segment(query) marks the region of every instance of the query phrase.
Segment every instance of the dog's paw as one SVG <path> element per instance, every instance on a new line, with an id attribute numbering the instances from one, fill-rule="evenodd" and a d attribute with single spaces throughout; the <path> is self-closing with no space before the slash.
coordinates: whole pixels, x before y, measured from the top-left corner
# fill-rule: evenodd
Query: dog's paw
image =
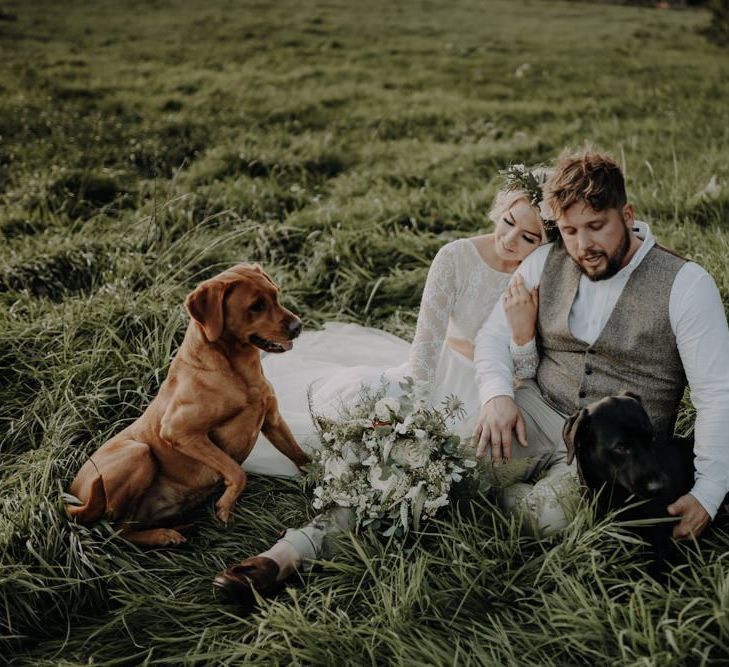
<path id="1" fill-rule="evenodd" d="M 227 525 L 229 521 L 231 512 L 230 508 L 226 506 L 221 506 L 219 502 L 216 506 L 217 510 L 216 512 L 216 516 L 219 521 L 225 525 Z"/>
<path id="2" fill-rule="evenodd" d="M 172 545 L 177 545 L 186 542 L 186 538 L 179 532 L 173 529 L 159 529 L 158 534 L 159 544 L 163 546 Z"/>
<path id="3" fill-rule="evenodd" d="M 298 457 L 295 461 L 295 463 L 299 469 L 303 469 L 312 462 L 312 459 L 307 455 L 302 452 L 302 455 Z"/>

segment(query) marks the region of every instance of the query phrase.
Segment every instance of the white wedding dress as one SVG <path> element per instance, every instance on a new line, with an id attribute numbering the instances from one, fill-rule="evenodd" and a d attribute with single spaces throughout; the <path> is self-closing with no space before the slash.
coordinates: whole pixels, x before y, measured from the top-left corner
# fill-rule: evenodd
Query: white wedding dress
<path id="1" fill-rule="evenodd" d="M 383 331 L 354 324 L 328 322 L 321 331 L 304 332 L 295 342 L 292 351 L 276 355 L 267 355 L 262 361 L 264 374 L 274 387 L 280 411 L 300 445 L 309 452 L 319 447 L 319 439 L 310 415 L 307 393 L 310 389 L 312 405 L 317 413 L 332 416 L 340 414 L 341 406 L 356 398 L 363 384 L 379 386 L 381 378 L 389 382 L 388 395 L 398 395 L 400 381 L 405 375 L 428 383 L 433 405 L 437 406 L 448 395 L 454 394 L 465 404 L 466 416 L 452 429 L 461 436 L 471 436 L 480 407 L 473 362 L 444 343 L 448 337 L 463 339 L 471 343 L 509 281 L 511 274 L 499 272 L 487 265 L 470 239 L 460 239 L 443 246 L 435 257 L 429 270 L 422 298 L 413 344 Z M 291 476 L 298 474 L 296 467 L 261 435 L 242 467 L 249 472 L 268 475 Z"/>

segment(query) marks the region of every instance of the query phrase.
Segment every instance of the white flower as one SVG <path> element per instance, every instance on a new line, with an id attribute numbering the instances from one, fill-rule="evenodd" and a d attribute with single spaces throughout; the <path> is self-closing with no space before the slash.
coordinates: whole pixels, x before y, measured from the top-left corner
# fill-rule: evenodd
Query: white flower
<path id="1" fill-rule="evenodd" d="M 407 433 L 411 426 L 413 421 L 412 415 L 407 415 L 403 422 L 399 423 L 395 426 L 394 430 L 396 434 L 403 434 Z"/>
<path id="2" fill-rule="evenodd" d="M 357 444 L 350 442 L 348 442 L 343 445 L 341 450 L 341 454 L 345 462 L 350 466 L 360 462 L 360 458 L 357 453 Z"/>
<path id="3" fill-rule="evenodd" d="M 377 448 L 378 441 L 376 437 L 372 437 L 364 434 L 362 442 L 367 449 L 371 451 L 376 450 Z"/>
<path id="4" fill-rule="evenodd" d="M 362 461 L 362 465 L 368 467 L 374 466 L 378 463 L 378 459 L 376 455 L 372 454 L 366 459 Z"/>
<path id="5" fill-rule="evenodd" d="M 421 468 L 428 464 L 430 453 L 430 443 L 423 441 L 417 442 L 411 439 L 402 439 L 395 444 L 391 451 L 391 457 L 396 463 L 405 467 L 416 469 Z"/>
<path id="6" fill-rule="evenodd" d="M 339 457 L 332 457 L 325 460 L 324 469 L 325 477 L 330 477 L 335 479 L 339 479 L 351 471 L 348 463 L 343 459 Z"/>
<path id="7" fill-rule="evenodd" d="M 444 494 L 433 500 L 425 500 L 424 506 L 426 510 L 433 510 L 448 505 L 449 503 L 447 494 Z"/>
<path id="8" fill-rule="evenodd" d="M 392 414 L 398 414 L 400 410 L 400 404 L 397 399 L 390 397 L 384 397 L 376 402 L 374 409 L 376 418 L 381 421 L 386 421 L 390 420 Z"/>
<path id="9" fill-rule="evenodd" d="M 373 465 L 370 469 L 369 473 L 367 476 L 367 480 L 372 488 L 378 491 L 389 491 L 395 483 L 395 479 L 391 476 L 387 479 L 382 479 L 382 468 L 378 465 Z"/>
<path id="10" fill-rule="evenodd" d="M 372 488 L 382 493 L 385 498 L 394 487 L 398 480 L 397 476 L 391 473 L 387 478 L 383 478 L 383 469 L 378 465 L 373 465 L 370 470 L 368 476 L 368 480 Z"/>

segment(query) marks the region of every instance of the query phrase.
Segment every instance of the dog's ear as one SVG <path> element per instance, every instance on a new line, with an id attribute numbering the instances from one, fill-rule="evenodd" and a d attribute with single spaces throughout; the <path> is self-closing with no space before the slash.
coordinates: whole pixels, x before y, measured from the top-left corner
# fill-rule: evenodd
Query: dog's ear
<path id="1" fill-rule="evenodd" d="M 224 328 L 224 299 L 227 289 L 231 283 L 221 280 L 211 279 L 202 283 L 191 293 L 186 298 L 185 305 L 191 317 L 201 326 L 208 341 L 213 342 L 221 336 Z"/>
<path id="2" fill-rule="evenodd" d="M 567 450 L 567 457 L 566 462 L 569 466 L 574 459 L 579 442 L 588 433 L 590 426 L 590 416 L 587 408 L 583 409 L 574 414 L 565 421 L 562 434 Z"/>
<path id="3" fill-rule="evenodd" d="M 241 264 L 234 268 L 246 270 L 252 270 L 259 274 L 263 278 L 268 282 L 277 290 L 280 288 L 262 268 L 260 264 L 256 263 L 250 264 Z"/>
<path id="4" fill-rule="evenodd" d="M 619 396 L 623 396 L 632 398 L 636 400 L 642 405 L 642 400 L 641 396 L 633 392 L 627 390 L 623 390 L 625 391 L 620 392 Z"/>
<path id="5" fill-rule="evenodd" d="M 263 278 L 269 282 L 276 290 L 279 290 L 279 287 L 272 279 L 262 268 L 258 263 L 252 265 L 254 269 L 261 274 Z"/>

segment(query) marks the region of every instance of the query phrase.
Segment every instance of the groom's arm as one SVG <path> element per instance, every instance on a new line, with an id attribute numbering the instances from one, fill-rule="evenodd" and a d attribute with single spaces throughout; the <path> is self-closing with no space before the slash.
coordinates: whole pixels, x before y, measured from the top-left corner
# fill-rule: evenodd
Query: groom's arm
<path id="1" fill-rule="evenodd" d="M 526 447 L 526 438 L 523 421 L 513 399 L 512 361 L 509 347 L 511 332 L 500 298 L 492 312 L 479 331 L 474 342 L 474 362 L 476 369 L 476 378 L 482 407 L 474 434 L 481 455 L 490 447 L 494 462 L 510 458 L 512 437 L 512 432 L 515 428 L 520 442 Z M 516 273 L 523 277 L 526 288 L 530 289 L 539 283 L 550 246 L 541 246 L 521 264 Z"/>
<path id="2" fill-rule="evenodd" d="M 511 339 L 511 332 L 501 299 L 499 299 L 477 334 L 474 343 L 474 362 L 476 369 L 476 381 L 479 388 L 479 396 L 482 405 L 498 395 L 513 397 L 512 362 L 509 346 Z M 552 244 L 540 247 L 525 259 L 513 275 L 519 275 L 523 278 L 526 289 L 530 290 L 539 283 L 546 259 Z"/>
<path id="3" fill-rule="evenodd" d="M 480 401 L 482 405 L 486 403 L 494 397 L 501 395 L 513 397 L 512 364 L 509 348 L 511 332 L 503 307 L 503 303 L 500 297 L 490 315 L 481 327 L 474 341 L 474 361 L 476 372 L 476 379 L 479 390 Z"/>
<path id="4" fill-rule="evenodd" d="M 696 264 L 691 263 L 682 268 L 677 276 L 671 293 L 670 314 L 679 352 L 689 385 L 692 403 L 696 409 L 695 435 L 695 483 L 690 493 L 674 502 L 668 512 L 683 517 L 674 530 L 675 537 L 687 537 L 691 534 L 698 535 L 717 511 L 729 487 L 729 359 L 729 329 L 720 295 L 715 283 L 709 274 Z"/>

